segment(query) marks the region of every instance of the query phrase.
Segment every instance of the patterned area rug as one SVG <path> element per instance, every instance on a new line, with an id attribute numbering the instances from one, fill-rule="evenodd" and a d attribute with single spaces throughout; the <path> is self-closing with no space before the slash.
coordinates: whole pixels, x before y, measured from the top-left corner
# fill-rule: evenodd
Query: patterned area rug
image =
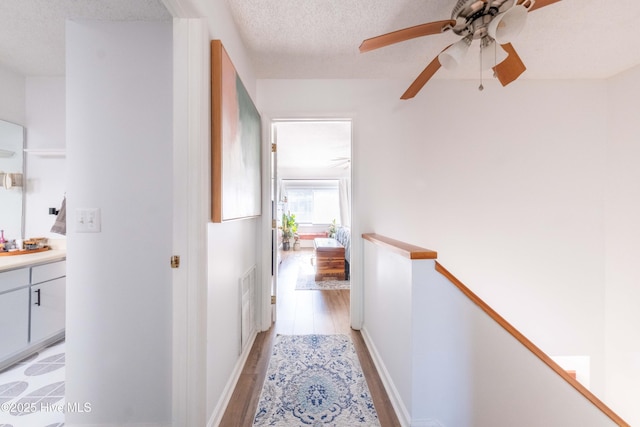
<path id="1" fill-rule="evenodd" d="M 350 281 L 346 280 L 339 280 L 327 279 L 320 281 L 315 281 L 315 274 L 309 274 L 305 275 L 299 274 L 296 284 L 296 290 L 329 290 L 350 289 Z"/>
<path id="2" fill-rule="evenodd" d="M 350 289 L 350 280 L 337 280 L 329 278 L 319 281 L 315 281 L 315 268 L 313 264 L 313 253 L 307 253 L 297 257 L 296 259 L 298 264 L 298 276 L 295 289 L 298 290 L 331 290 Z"/>
<path id="3" fill-rule="evenodd" d="M 353 345 L 349 337 L 345 335 L 303 335 L 291 336 L 277 335 L 254 421 L 254 426 L 271 426 L 275 427 L 302 426 L 319 427 L 323 426 L 344 427 L 360 426 L 379 427 L 380 425 L 368 388 Z"/>

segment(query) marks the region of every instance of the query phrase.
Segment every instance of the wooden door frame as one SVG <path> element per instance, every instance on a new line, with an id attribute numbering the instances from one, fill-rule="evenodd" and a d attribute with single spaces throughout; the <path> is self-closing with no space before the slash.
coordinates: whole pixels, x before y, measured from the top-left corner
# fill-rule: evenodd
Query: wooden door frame
<path id="1" fill-rule="evenodd" d="M 173 426 L 203 426 L 207 424 L 206 401 L 206 367 L 207 293 L 207 224 L 209 220 L 209 196 L 208 149 L 209 121 L 208 56 L 209 39 L 206 21 L 201 19 L 187 19 L 176 15 L 176 11 L 169 9 L 176 17 L 173 21 L 174 88 L 173 189 L 173 254 L 180 256 L 180 267 L 173 270 L 172 397 L 172 412 Z M 169 2 L 179 5 L 182 0 L 164 0 L 165 5 Z"/>

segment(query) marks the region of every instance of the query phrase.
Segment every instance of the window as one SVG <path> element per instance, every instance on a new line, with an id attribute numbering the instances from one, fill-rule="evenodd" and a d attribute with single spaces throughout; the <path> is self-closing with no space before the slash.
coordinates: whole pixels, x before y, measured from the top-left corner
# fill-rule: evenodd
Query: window
<path id="1" fill-rule="evenodd" d="M 287 208 L 291 213 L 296 215 L 296 221 L 300 224 L 329 224 L 335 219 L 338 224 L 340 219 L 339 193 L 337 180 L 287 180 L 283 182 L 288 204 Z"/>

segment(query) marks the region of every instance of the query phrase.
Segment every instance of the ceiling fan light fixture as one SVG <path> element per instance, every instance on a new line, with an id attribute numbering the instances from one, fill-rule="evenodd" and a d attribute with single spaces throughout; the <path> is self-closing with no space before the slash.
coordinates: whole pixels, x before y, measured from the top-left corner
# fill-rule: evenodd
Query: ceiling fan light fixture
<path id="1" fill-rule="evenodd" d="M 498 64 L 502 62 L 508 57 L 508 53 L 494 40 L 488 37 L 484 37 L 481 41 L 480 59 L 481 65 L 481 69 L 484 70 L 492 68 Z"/>
<path id="2" fill-rule="evenodd" d="M 442 50 L 439 55 L 433 58 L 402 95 L 401 99 L 406 100 L 415 97 L 418 93 L 440 68 L 453 69 L 461 63 L 473 40 L 480 40 L 480 54 L 478 58 L 481 63 L 479 69 L 481 81 L 480 90 L 482 90 L 483 65 L 494 70 L 494 75 L 504 87 L 520 77 L 526 68 L 510 41 L 519 35 L 524 27 L 529 12 L 557 3 L 562 0 L 457 0 L 449 20 L 430 22 L 394 31 L 364 40 L 360 47 L 361 53 L 419 37 L 439 34 L 450 31 L 463 38 Z"/>
<path id="3" fill-rule="evenodd" d="M 517 37 L 525 26 L 528 14 L 528 9 L 522 5 L 515 5 L 507 10 L 506 12 L 498 14 L 495 18 L 492 19 L 487 28 L 488 34 L 500 44 L 505 44 L 510 42 Z"/>
<path id="4" fill-rule="evenodd" d="M 471 37 L 468 36 L 463 38 L 457 42 L 453 44 L 438 55 L 438 59 L 440 63 L 445 69 L 452 70 L 456 68 L 460 64 L 464 58 L 471 44 Z"/>

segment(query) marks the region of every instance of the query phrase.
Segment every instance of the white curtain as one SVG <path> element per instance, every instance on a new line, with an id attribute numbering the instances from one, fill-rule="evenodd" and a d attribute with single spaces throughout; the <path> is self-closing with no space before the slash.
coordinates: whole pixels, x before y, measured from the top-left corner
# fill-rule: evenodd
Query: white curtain
<path id="1" fill-rule="evenodd" d="M 340 207 L 341 225 L 347 227 L 351 227 L 351 214 L 350 210 L 351 204 L 351 197 L 350 193 L 351 191 L 350 182 L 350 178 L 343 178 L 339 180 L 339 199 Z"/>

